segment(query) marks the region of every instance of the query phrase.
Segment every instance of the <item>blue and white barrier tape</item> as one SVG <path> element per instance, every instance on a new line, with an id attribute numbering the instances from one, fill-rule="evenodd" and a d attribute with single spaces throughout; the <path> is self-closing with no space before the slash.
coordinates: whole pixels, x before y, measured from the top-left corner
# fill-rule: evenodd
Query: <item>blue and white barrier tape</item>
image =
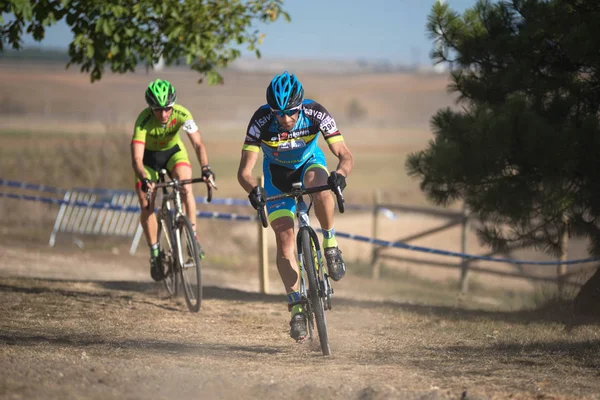
<path id="1" fill-rule="evenodd" d="M 213 198 L 211 202 L 208 202 L 206 197 L 196 197 L 196 204 L 209 204 L 228 205 L 247 206 L 251 206 L 249 200 L 245 199 L 241 199 L 227 198 L 219 199 Z M 350 210 L 363 211 L 367 211 L 372 212 L 373 206 L 370 205 L 346 204 L 344 209 Z M 378 210 L 379 213 L 385 217 L 390 220 L 394 220 L 397 218 L 395 213 L 391 210 L 386 208 L 380 207 Z"/>
<path id="2" fill-rule="evenodd" d="M 23 182 L 8 180 L 0 178 L 0 186 L 6 186 L 10 187 L 15 188 L 40 191 L 48 193 L 55 193 L 62 194 L 66 193 L 66 190 L 62 189 L 43 185 L 31 184 Z"/>
<path id="3" fill-rule="evenodd" d="M 128 212 L 140 212 L 140 206 L 130 206 L 112 205 L 106 202 L 69 201 L 61 199 L 51 198 L 31 195 L 23 195 L 11 193 L 4 193 L 0 192 L 0 197 L 4 197 L 32 201 L 36 201 L 50 204 L 65 205 L 98 209 L 118 210 Z"/>
<path id="4" fill-rule="evenodd" d="M 195 199 L 197 204 L 202 204 L 225 205 L 233 205 L 246 206 L 250 206 L 250 203 L 248 199 L 223 198 L 213 198 L 211 202 L 208 202 L 206 197 L 196 197 Z"/>
<path id="5" fill-rule="evenodd" d="M 118 194 L 125 194 L 133 192 L 129 190 L 103 189 L 104 188 L 81 188 L 77 187 L 69 189 L 60 188 L 37 184 L 33 184 L 24 182 L 8 180 L 0 178 L 0 186 L 4 186 L 21 189 L 34 190 L 47 193 L 60 194 L 65 194 L 68 192 L 77 192 L 85 194 L 111 195 Z"/>
<path id="6" fill-rule="evenodd" d="M 394 242 L 371 238 L 364 236 L 340 232 L 336 232 L 337 237 L 378 245 L 384 247 L 391 247 L 433 254 L 478 260 L 516 264 L 545 265 L 547 266 L 581 264 L 600 260 L 597 258 L 592 258 L 563 261 L 542 261 L 516 260 L 505 258 L 497 258 L 486 256 L 479 256 L 412 245 L 401 242 Z M 0 192 L 0 197 L 33 201 L 38 201 L 53 204 L 65 204 L 75 206 L 102 209 L 119 210 L 127 212 L 139 212 L 139 206 L 126 206 L 112 205 L 108 203 L 72 202 L 57 199 L 26 195 L 20 195 Z M 200 211 L 196 213 L 199 218 L 245 221 L 256 221 L 257 217 L 253 216 L 214 212 Z"/>
<path id="7" fill-rule="evenodd" d="M 197 217 L 200 218 L 216 219 L 225 220 L 248 221 L 255 221 L 258 219 L 257 216 L 240 215 L 236 214 L 215 212 L 197 211 Z"/>
<path id="8" fill-rule="evenodd" d="M 111 205 L 110 203 L 102 202 L 70 201 L 66 201 L 61 199 L 57 199 L 38 196 L 26 195 L 21 195 L 10 193 L 4 193 L 0 192 L 0 197 L 4 197 L 21 200 L 36 201 L 49 204 L 64 205 L 97 209 L 111 210 L 136 213 L 140 212 L 140 207 L 136 205 L 125 206 L 119 205 Z M 247 221 L 257 221 L 257 216 L 249 216 L 227 213 L 200 211 L 196 215 L 200 218 Z"/>
<path id="9" fill-rule="evenodd" d="M 364 236 L 339 232 L 336 231 L 336 237 L 340 237 L 362 242 L 378 245 L 384 247 L 391 247 L 433 254 L 465 258 L 472 260 L 483 260 L 497 262 L 516 264 L 547 265 L 566 265 L 579 264 L 597 261 L 599 262 L 600 258 L 592 258 L 563 261 L 543 261 L 517 260 L 506 258 L 498 258 L 486 256 L 481 256 L 462 253 L 429 248 L 421 246 L 410 245 L 402 242 L 394 242 L 371 238 Z M 318 231 L 322 231 L 320 228 Z"/>
<path id="10" fill-rule="evenodd" d="M 68 190 L 63 188 L 59 188 L 42 185 L 4 179 L 0 178 L 0 186 L 5 186 L 18 189 L 35 190 L 47 193 L 59 194 L 63 195 L 69 192 L 75 192 L 87 194 L 106 195 L 113 195 L 134 193 L 130 190 L 122 190 L 99 188 L 84 188 L 76 187 Z M 198 204 L 228 205 L 233 206 L 250 206 L 249 199 L 221 198 L 213 198 L 209 204 L 206 197 L 196 197 L 195 199 Z M 345 208 L 349 210 L 364 211 L 372 211 L 372 205 L 345 204 Z M 395 220 L 396 216 L 394 212 L 388 209 L 380 208 L 379 212 L 388 219 Z"/>
<path id="11" fill-rule="evenodd" d="M 5 186 L 13 188 L 31 190 L 36 190 L 41 192 L 65 195 L 68 192 L 74 192 L 88 194 L 106 195 L 125 194 L 135 193 L 130 190 L 121 190 L 97 188 L 81 188 L 77 187 L 68 190 L 66 189 L 53 187 L 10 180 L 0 179 L 0 186 Z M 237 205 L 250 206 L 249 200 L 228 198 L 213 198 L 209 204 L 206 197 L 197 197 L 196 200 L 198 204 Z"/>

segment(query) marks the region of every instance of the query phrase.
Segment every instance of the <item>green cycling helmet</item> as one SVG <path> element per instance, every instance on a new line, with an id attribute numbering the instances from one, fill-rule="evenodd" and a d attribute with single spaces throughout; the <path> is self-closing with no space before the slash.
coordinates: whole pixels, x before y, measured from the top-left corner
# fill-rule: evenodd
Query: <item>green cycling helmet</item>
<path id="1" fill-rule="evenodd" d="M 145 93 L 146 103 L 152 108 L 156 108 L 169 107 L 173 106 L 176 100 L 176 92 L 174 87 L 166 80 L 157 79 L 150 83 Z"/>

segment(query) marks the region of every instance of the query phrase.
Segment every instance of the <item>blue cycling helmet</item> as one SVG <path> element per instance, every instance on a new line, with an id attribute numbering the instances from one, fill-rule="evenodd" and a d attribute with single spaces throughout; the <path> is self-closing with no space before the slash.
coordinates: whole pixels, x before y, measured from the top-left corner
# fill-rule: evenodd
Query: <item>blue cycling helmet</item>
<path id="1" fill-rule="evenodd" d="M 267 88 L 266 95 L 268 105 L 275 110 L 284 110 L 294 108 L 300 106 L 304 99 L 304 90 L 302 85 L 298 79 L 287 71 L 282 72 L 284 73 L 275 76 L 272 80 Z"/>

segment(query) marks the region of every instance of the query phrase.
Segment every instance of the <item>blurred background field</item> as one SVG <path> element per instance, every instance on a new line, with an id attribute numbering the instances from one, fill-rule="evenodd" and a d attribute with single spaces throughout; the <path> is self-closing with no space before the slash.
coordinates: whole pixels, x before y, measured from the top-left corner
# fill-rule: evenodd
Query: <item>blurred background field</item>
<path id="1" fill-rule="evenodd" d="M 130 189 L 134 186 L 129 150 L 134 120 L 145 105 L 143 95 L 147 83 L 158 77 L 170 80 L 178 90 L 178 102 L 190 110 L 199 125 L 219 187 L 215 197 L 247 198 L 237 182 L 236 174 L 248 120 L 256 109 L 265 102 L 265 89 L 273 74 L 268 70 L 247 70 L 232 68 L 223 72 L 225 83 L 219 86 L 198 85 L 197 74 L 182 68 L 169 68 L 160 72 L 142 71 L 127 75 L 107 75 L 99 82 L 93 84 L 75 69 L 65 70 L 62 63 L 28 63 L 4 60 L 0 65 L 2 110 L 0 164 L 2 178 L 63 188 L 80 187 Z M 379 191 L 384 203 L 431 207 L 415 182 L 406 175 L 403 164 L 408 153 L 425 148 L 432 137 L 428 121 L 441 107 L 456 107 L 452 96 L 447 91 L 448 76 L 442 74 L 397 72 L 389 73 L 323 73 L 307 71 L 301 61 L 290 61 L 284 66 L 292 72 L 297 68 L 308 98 L 321 102 L 334 116 L 355 158 L 355 166 L 344 195 L 348 204 L 365 206 L 365 211 L 350 211 L 336 218 L 337 231 L 372 236 L 373 215 L 368 207 L 372 204 L 375 191 Z M 257 253 L 257 227 L 253 223 L 201 220 L 200 240 L 211 253 L 211 263 L 217 268 L 246 273 L 250 277 L 256 277 Z M 0 202 L 3 239 L 46 243 L 59 206 L 5 199 Z M 395 240 L 444 224 L 440 219 L 418 214 L 396 213 L 396 219 L 379 218 L 379 239 Z M 428 279 L 446 283 L 456 289 L 458 270 L 387 260 L 384 264 L 383 277 Z M 341 238 L 341 246 L 354 274 L 369 277 L 372 245 Z M 424 237 L 410 244 L 450 251 L 460 251 L 460 225 L 440 233 Z M 539 285 L 528 281 L 473 273 L 472 290 L 492 279 L 495 285 L 511 291 L 539 289 Z M 529 270 L 548 276 L 555 276 L 555 267 L 531 267 L 497 263 L 480 262 L 504 271 Z M 418 259 L 460 264 L 460 258 L 397 250 L 398 254 Z M 250 207 L 210 206 L 201 205 L 199 209 L 253 215 Z M 123 253 L 127 251 L 130 240 L 116 242 L 103 239 L 96 246 Z M 479 245 L 474 230 L 468 232 L 468 254 L 484 254 L 490 250 Z M 584 243 L 572 242 L 569 251 L 569 258 L 587 257 Z M 524 250 L 512 255 L 522 259 L 552 260 L 547 255 Z M 146 251 L 143 241 L 136 255 L 136 263 L 145 264 Z M 327 155 L 330 170 L 336 166 L 335 160 L 321 139 L 320 144 Z M 271 261 L 273 286 L 278 288 L 277 273 Z M 274 239 L 269 228 L 270 252 L 274 255 Z M 197 186 L 195 196 L 204 196 L 204 187 Z M 197 161 L 193 159 L 195 173 L 199 173 Z M 260 174 L 259 163 L 255 169 L 256 177 Z M 86 246 L 94 242 L 85 239 Z M 451 208 L 460 209 L 460 203 Z"/>

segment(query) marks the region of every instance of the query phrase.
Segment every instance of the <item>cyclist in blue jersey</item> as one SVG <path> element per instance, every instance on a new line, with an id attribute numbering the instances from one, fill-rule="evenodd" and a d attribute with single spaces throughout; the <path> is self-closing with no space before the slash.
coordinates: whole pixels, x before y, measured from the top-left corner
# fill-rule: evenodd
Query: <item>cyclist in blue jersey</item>
<path id="1" fill-rule="evenodd" d="M 238 181 L 246 191 L 253 207 L 257 209 L 265 205 L 265 197 L 290 191 L 293 182 L 302 181 L 305 188 L 329 184 L 333 189 L 339 186 L 343 190 L 346 185 L 346 178 L 353 168 L 353 157 L 337 127 L 334 119 L 322 105 L 312 100 L 304 99 L 304 88 L 295 75 L 286 71 L 275 76 L 267 87 L 266 96 L 267 104 L 259 107 L 249 122 L 238 171 Z M 291 313 L 290 332 L 293 339 L 302 340 L 307 334 L 307 325 L 300 301 L 298 264 L 296 258 L 294 225 L 295 203 L 292 198 L 266 204 L 269 221 L 275 233 L 277 249 L 277 267 L 287 294 L 288 304 Z M 329 276 L 337 282 L 345 275 L 346 269 L 335 237 L 334 222 L 334 199 L 330 191 L 313 194 L 315 214 L 323 231 L 323 245 Z M 326 164 L 325 156 L 318 146 L 318 139 L 321 133 L 325 139 L 329 148 L 339 161 L 335 170 L 329 173 Z M 251 172 L 257 161 L 260 148 L 263 152 L 263 173 L 265 177 L 265 188 L 258 186 Z"/>

